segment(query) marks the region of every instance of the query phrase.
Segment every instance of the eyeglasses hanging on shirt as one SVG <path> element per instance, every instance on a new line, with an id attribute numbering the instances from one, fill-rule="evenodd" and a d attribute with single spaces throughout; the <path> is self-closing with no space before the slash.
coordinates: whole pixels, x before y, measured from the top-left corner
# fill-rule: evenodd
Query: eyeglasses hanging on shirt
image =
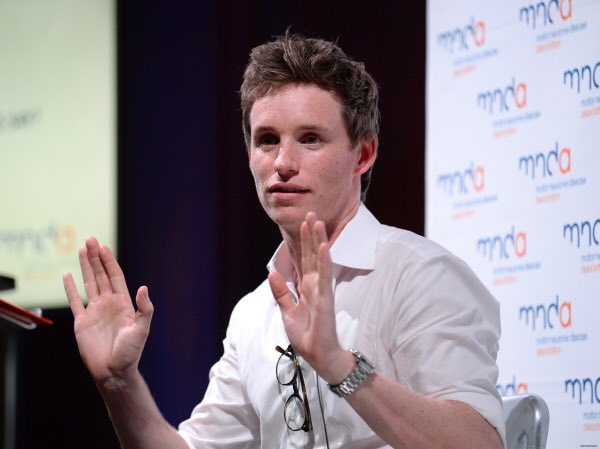
<path id="1" fill-rule="evenodd" d="M 277 345 L 275 349 L 281 354 L 277 362 L 276 369 L 276 378 L 280 385 L 285 386 L 292 386 L 293 392 L 287 400 L 284 409 L 284 418 L 286 425 L 290 430 L 295 431 L 303 430 L 307 432 L 312 430 L 312 424 L 307 394 L 304 379 L 300 365 L 295 353 L 291 345 L 285 350 Z M 301 397 L 298 386 L 298 380 L 302 393 Z"/>

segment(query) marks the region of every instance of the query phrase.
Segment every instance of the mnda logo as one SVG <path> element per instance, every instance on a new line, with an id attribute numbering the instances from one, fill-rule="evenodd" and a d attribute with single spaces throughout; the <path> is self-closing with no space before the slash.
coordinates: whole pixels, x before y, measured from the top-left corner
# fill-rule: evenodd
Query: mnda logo
<path id="1" fill-rule="evenodd" d="M 600 60 L 592 68 L 591 65 L 584 65 L 578 69 L 578 67 L 566 70 L 563 73 L 563 84 L 568 86 L 571 89 L 577 88 L 577 92 L 580 93 L 582 85 L 586 88 L 585 80 L 587 75 L 587 89 L 590 91 L 600 88 Z"/>
<path id="2" fill-rule="evenodd" d="M 548 329 L 554 329 L 557 320 L 562 328 L 570 328 L 572 324 L 572 305 L 570 301 L 565 301 L 559 302 L 559 295 L 556 295 L 556 300 L 546 305 L 542 304 L 524 306 L 519 309 L 519 321 L 524 322 L 527 327 L 531 327 L 533 331 L 540 328 L 545 330 Z"/>
<path id="3" fill-rule="evenodd" d="M 510 111 L 512 106 L 521 109 L 525 107 L 527 103 L 527 86 L 525 82 L 516 83 L 514 76 L 511 83 L 505 87 L 500 87 L 477 94 L 477 106 L 491 115 L 497 112 L 503 112 Z"/>
<path id="4" fill-rule="evenodd" d="M 542 152 L 535 154 L 526 155 L 519 158 L 519 171 L 524 172 L 525 175 L 529 176 L 533 179 L 540 175 L 545 178 L 554 176 L 556 169 L 562 174 L 566 174 L 571 172 L 571 148 L 564 147 L 559 151 L 559 146 L 557 141 L 554 147 L 546 153 Z"/>
<path id="5" fill-rule="evenodd" d="M 535 29 L 539 21 L 543 20 L 543 25 L 554 24 L 554 20 L 558 17 L 563 21 L 570 19 L 572 15 L 572 0 L 549 0 L 548 2 L 540 1 L 536 4 L 529 4 L 519 9 L 519 21 Z"/>
<path id="6" fill-rule="evenodd" d="M 440 174 L 437 179 L 437 185 L 446 193 L 452 196 L 456 193 L 460 195 L 465 195 L 470 193 L 471 189 L 476 192 L 482 192 L 485 186 L 485 170 L 483 166 L 474 166 L 473 162 L 471 162 L 469 167 L 464 170 L 459 170 L 452 172 Z"/>
<path id="7" fill-rule="evenodd" d="M 591 247 L 600 245 L 600 217 L 593 222 L 591 221 L 585 220 L 579 223 L 568 223 L 563 225 L 563 238 L 567 240 L 567 235 L 570 243 L 576 243 L 578 249 L 581 245 L 587 242 L 587 246 Z M 587 232 L 587 241 L 585 235 Z"/>
<path id="8" fill-rule="evenodd" d="M 480 47 L 484 45 L 486 37 L 486 29 L 485 22 L 480 20 L 476 22 L 474 18 L 471 18 L 471 21 L 463 27 L 458 27 L 452 30 L 446 31 L 439 34 L 437 39 L 440 46 L 451 54 L 453 54 L 455 50 L 464 51 L 469 50 L 471 42 L 475 47 Z"/>
<path id="9" fill-rule="evenodd" d="M 528 394 L 528 384 L 523 382 L 517 382 L 515 374 L 514 376 L 513 374 L 512 381 L 506 384 L 502 384 L 498 383 L 496 387 L 501 396 L 509 396 L 519 394 Z"/>
<path id="10" fill-rule="evenodd" d="M 497 235 L 489 237 L 481 238 L 477 241 L 477 251 L 491 261 L 499 259 L 500 260 L 509 259 L 514 256 L 521 258 L 525 256 L 527 252 L 527 237 L 526 233 L 521 231 L 515 233 L 515 227 L 513 225 L 510 232 L 504 235 Z"/>
<path id="11" fill-rule="evenodd" d="M 570 392 L 571 399 L 577 399 L 580 405 L 584 402 L 587 403 L 587 397 L 583 395 L 589 390 L 589 404 L 600 403 L 600 398 L 598 394 L 600 383 L 600 377 L 594 379 L 588 377 L 584 378 L 570 378 L 565 380 L 564 385 L 564 391 L 566 395 Z"/>
<path id="12" fill-rule="evenodd" d="M 70 255 L 76 248 L 76 232 L 74 227 L 70 225 L 58 225 L 50 224 L 37 229 L 29 228 L 5 230 L 0 230 L 0 250 L 23 255 L 22 254 L 30 252 L 34 254 L 45 254 L 49 251 L 53 250 L 62 255 Z"/>

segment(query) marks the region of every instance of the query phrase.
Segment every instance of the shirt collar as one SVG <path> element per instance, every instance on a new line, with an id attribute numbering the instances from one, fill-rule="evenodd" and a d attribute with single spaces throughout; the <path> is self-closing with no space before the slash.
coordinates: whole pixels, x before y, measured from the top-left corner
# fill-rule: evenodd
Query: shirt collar
<path id="1" fill-rule="evenodd" d="M 366 207 L 362 202 L 356 214 L 346 225 L 334 243 L 330 251 L 333 264 L 342 267 L 347 267 L 356 269 L 373 270 L 375 263 L 375 255 L 378 232 L 379 222 Z M 269 272 L 276 271 L 280 273 L 287 282 L 293 281 L 294 269 L 286 244 L 282 242 L 267 265 Z"/>

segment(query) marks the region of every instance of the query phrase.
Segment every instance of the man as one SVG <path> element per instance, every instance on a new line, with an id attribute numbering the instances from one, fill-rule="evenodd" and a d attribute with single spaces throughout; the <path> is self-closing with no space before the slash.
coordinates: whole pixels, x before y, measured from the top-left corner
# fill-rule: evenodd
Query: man
<path id="1" fill-rule="evenodd" d="M 361 64 L 353 61 L 333 43 L 287 34 L 253 50 L 241 90 L 244 135 L 259 200 L 270 218 L 278 225 L 284 240 L 269 264 L 269 279 L 240 301 L 231 316 L 222 358 L 214 365 L 205 398 L 176 431 L 162 418 L 137 367 L 154 312 L 145 286 L 136 295 L 137 313 L 131 307 L 124 276 L 110 251 L 91 237 L 80 251 L 80 262 L 89 303 L 85 309 L 69 273 L 63 281 L 75 319 L 75 332 L 81 355 L 106 403 L 121 443 L 126 448 L 283 448 L 292 447 L 413 448 L 502 448 L 503 432 L 501 405 L 495 386 L 497 371 L 495 360 L 499 335 L 498 305 L 465 264 L 440 247 L 414 234 L 379 224 L 362 203 L 376 156 L 379 119 L 377 86 Z"/>

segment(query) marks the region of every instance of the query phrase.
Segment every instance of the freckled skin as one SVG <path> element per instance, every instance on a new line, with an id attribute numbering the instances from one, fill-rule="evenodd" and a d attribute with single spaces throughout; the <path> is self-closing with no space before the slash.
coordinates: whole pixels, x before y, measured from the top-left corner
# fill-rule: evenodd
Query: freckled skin
<path id="1" fill-rule="evenodd" d="M 334 384 L 341 382 L 356 365 L 354 357 L 340 345 L 337 337 L 329 246 L 358 209 L 360 196 L 360 176 L 373 165 L 377 149 L 376 137 L 366 138 L 353 149 L 342 118 L 340 106 L 332 94 L 314 86 L 287 85 L 255 103 L 250 117 L 252 138 L 249 161 L 260 201 L 270 217 L 278 224 L 294 262 L 299 299 L 296 305 L 281 274 L 272 271 L 268 279 L 274 297 L 280 308 L 285 329 L 291 344 L 325 381 Z M 64 276 L 64 286 L 75 321 L 75 333 L 81 354 L 106 404 L 121 444 L 122 448 L 187 449 L 187 443 L 162 416 L 138 368 L 138 363 L 149 331 L 153 308 L 146 286 L 140 288 L 136 296 L 137 312 L 133 307 L 123 273 L 112 253 L 94 238 L 88 238 L 80 252 L 80 265 L 89 302 L 85 308 L 70 272 Z M 423 396 L 375 372 L 346 401 L 380 437 L 393 447 L 401 449 L 502 449 L 502 443 L 495 429 L 466 403 Z"/>
<path id="2" fill-rule="evenodd" d="M 340 105 L 332 93 L 313 85 L 299 85 L 291 84 L 278 89 L 274 94 L 261 98 L 255 102 L 250 114 L 251 132 L 251 146 L 249 154 L 249 162 L 260 202 L 271 219 L 278 224 L 283 235 L 295 239 L 308 211 L 313 211 L 325 224 L 329 236 L 335 235 L 355 212 L 360 196 L 360 176 L 364 170 L 360 164 L 360 153 L 358 146 L 353 148 L 343 120 Z M 268 189 L 275 183 L 290 183 L 305 190 L 301 195 L 279 195 Z"/>

